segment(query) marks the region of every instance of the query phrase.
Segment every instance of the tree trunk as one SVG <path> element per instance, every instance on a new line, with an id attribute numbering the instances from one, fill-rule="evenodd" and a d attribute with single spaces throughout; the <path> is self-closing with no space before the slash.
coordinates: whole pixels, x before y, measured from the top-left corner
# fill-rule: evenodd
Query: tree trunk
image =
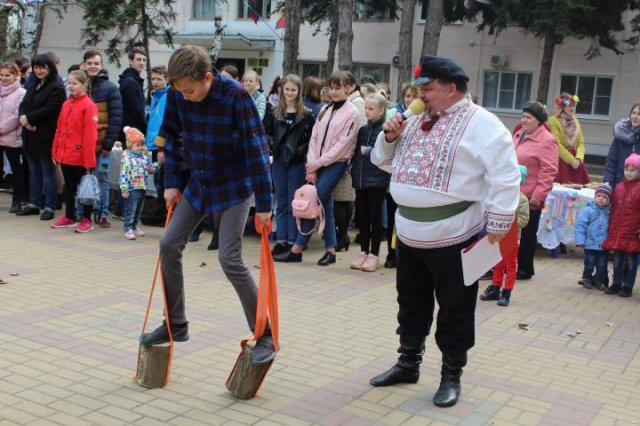
<path id="1" fill-rule="evenodd" d="M 323 73 L 323 77 L 327 77 L 333 72 L 335 65 L 335 55 L 338 37 L 338 14 L 337 10 L 331 15 L 331 19 L 329 29 L 330 36 L 329 37 L 329 43 L 327 57 L 327 64 L 325 69 Z"/>
<path id="2" fill-rule="evenodd" d="M 283 76 L 291 73 L 296 74 L 298 70 L 298 61 L 297 63 L 300 27 L 302 23 L 301 8 L 301 0 L 285 0 L 285 21 L 283 65 Z"/>
<path id="3" fill-rule="evenodd" d="M 22 55 L 30 58 L 34 56 L 37 52 L 42 32 L 42 24 L 44 20 L 45 5 L 41 5 L 41 3 L 36 3 L 26 8 L 26 10 L 22 24 L 21 45 Z"/>
<path id="4" fill-rule="evenodd" d="M 4 7 L 0 11 L 0 58 L 9 58 L 9 45 L 8 47 L 9 31 L 10 31 L 8 19 L 11 11 L 8 7 Z"/>
<path id="5" fill-rule="evenodd" d="M 540 67 L 540 72 L 538 84 L 538 90 L 536 99 L 540 102 L 546 105 L 547 104 L 549 88 L 550 77 L 555 47 L 558 43 L 554 31 L 550 30 L 545 34 L 543 55 Z"/>
<path id="6" fill-rule="evenodd" d="M 429 0 L 423 37 L 423 41 L 421 54 L 422 56 L 429 55 L 436 55 L 438 50 L 439 40 L 442 26 L 444 22 L 444 0 Z"/>
<path id="7" fill-rule="evenodd" d="M 412 77 L 412 45 L 413 25 L 415 14 L 415 10 L 416 0 L 402 0 L 402 11 L 399 35 L 399 58 L 398 81 L 398 91 L 404 81 L 411 81 Z"/>
<path id="8" fill-rule="evenodd" d="M 353 57 L 352 53 L 353 35 L 352 23 L 353 19 L 354 4 L 355 0 L 338 0 L 338 68 L 342 70 L 352 70 L 353 66 Z"/>
<path id="9" fill-rule="evenodd" d="M 152 85 L 150 84 L 151 72 L 150 47 L 149 20 L 146 10 L 146 2 L 142 2 L 141 19 L 141 27 L 143 48 L 145 52 L 147 58 L 146 67 L 147 98 L 146 99 L 149 104 L 151 97 Z"/>

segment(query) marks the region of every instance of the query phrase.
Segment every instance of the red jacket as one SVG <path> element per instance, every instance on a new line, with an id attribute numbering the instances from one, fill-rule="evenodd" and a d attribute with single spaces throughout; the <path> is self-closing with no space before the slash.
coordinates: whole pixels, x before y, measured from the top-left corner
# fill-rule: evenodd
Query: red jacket
<path id="1" fill-rule="evenodd" d="M 57 123 L 56 131 L 52 149 L 52 159 L 61 164 L 79 166 L 93 170 L 96 166 L 96 157 L 95 150 L 98 133 L 98 109 L 86 93 L 80 96 L 68 98 L 63 105 Z"/>
<path id="2" fill-rule="evenodd" d="M 607 237 L 602 245 L 604 250 L 612 250 L 621 251 L 629 253 L 636 253 L 640 252 L 640 183 L 640 179 L 632 181 L 624 180 L 616 185 L 612 198 L 608 232 Z"/>

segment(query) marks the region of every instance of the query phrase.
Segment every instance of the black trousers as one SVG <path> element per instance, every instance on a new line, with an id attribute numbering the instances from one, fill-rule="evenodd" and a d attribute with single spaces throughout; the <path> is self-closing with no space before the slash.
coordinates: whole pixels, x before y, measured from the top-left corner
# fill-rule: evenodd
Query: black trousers
<path id="1" fill-rule="evenodd" d="M 526 227 L 522 229 L 520 244 L 518 255 L 518 272 L 524 273 L 528 275 L 534 275 L 534 258 L 537 245 L 537 232 L 541 215 L 541 210 L 534 210 L 530 209 L 530 218 Z"/>
<path id="2" fill-rule="evenodd" d="M 390 192 L 387 192 L 385 196 L 386 201 L 387 213 L 387 246 L 389 255 L 395 256 L 395 250 L 392 245 L 393 234 L 395 230 L 395 216 L 397 209 L 397 205 L 394 200 Z"/>
<path id="3" fill-rule="evenodd" d="M 461 257 L 461 251 L 478 238 L 474 236 L 469 240 L 454 246 L 430 249 L 419 249 L 409 247 L 400 241 L 397 242 L 397 287 L 399 308 L 397 333 L 401 335 L 410 335 L 425 336 L 430 333 L 436 300 L 439 306 L 436 323 L 435 340 L 442 353 L 452 356 L 460 355 L 475 345 L 475 312 L 478 289 L 478 282 L 468 287 L 464 285 Z"/>
<path id="4" fill-rule="evenodd" d="M 382 220 L 381 216 L 384 199 L 386 192 L 386 188 L 368 188 L 356 190 L 357 210 L 359 219 L 360 241 L 361 251 L 378 256 L 380 247 L 382 228 Z"/>

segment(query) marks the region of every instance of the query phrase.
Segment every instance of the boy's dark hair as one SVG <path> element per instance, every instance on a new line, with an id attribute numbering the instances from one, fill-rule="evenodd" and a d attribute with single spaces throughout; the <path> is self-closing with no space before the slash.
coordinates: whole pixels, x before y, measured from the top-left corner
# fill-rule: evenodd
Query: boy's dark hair
<path id="1" fill-rule="evenodd" d="M 31 63 L 32 67 L 38 66 L 45 67 L 49 69 L 49 74 L 45 80 L 51 80 L 57 78 L 58 74 L 58 70 L 56 65 L 48 54 L 39 54 L 32 59 Z"/>
<path id="2" fill-rule="evenodd" d="M 166 66 L 162 65 L 158 65 L 151 68 L 151 73 L 154 73 L 159 74 L 163 76 L 168 79 L 168 71 Z"/>
<path id="3" fill-rule="evenodd" d="M 140 48 L 136 47 L 135 47 L 128 51 L 128 58 L 129 60 L 133 60 L 136 54 L 140 54 L 146 57 L 147 56 L 144 50 Z"/>
<path id="4" fill-rule="evenodd" d="M 102 56 L 98 51 L 94 50 L 92 50 L 85 52 L 83 55 L 83 63 L 87 61 L 89 59 L 96 56 L 100 57 L 100 61 L 102 62 Z"/>
<path id="5" fill-rule="evenodd" d="M 240 76 L 239 70 L 238 69 L 235 65 L 231 64 L 225 64 L 221 69 L 221 71 L 224 71 L 231 75 L 235 80 L 238 80 Z"/>
<path id="6" fill-rule="evenodd" d="M 79 70 L 80 70 L 80 65 L 78 64 L 73 64 L 67 69 L 67 73 L 69 74 L 74 71 Z"/>
<path id="7" fill-rule="evenodd" d="M 169 60 L 168 69 L 169 80 L 172 82 L 178 79 L 184 78 L 188 78 L 193 81 L 203 81 L 207 72 L 212 72 L 212 64 L 211 59 L 207 51 L 202 47 L 191 45 L 183 45 L 172 54 Z"/>
<path id="8" fill-rule="evenodd" d="M 22 69 L 23 66 L 26 65 L 30 66 L 30 60 L 26 57 L 22 56 L 18 56 L 14 58 L 13 57 L 13 62 L 17 65 L 19 69 Z"/>

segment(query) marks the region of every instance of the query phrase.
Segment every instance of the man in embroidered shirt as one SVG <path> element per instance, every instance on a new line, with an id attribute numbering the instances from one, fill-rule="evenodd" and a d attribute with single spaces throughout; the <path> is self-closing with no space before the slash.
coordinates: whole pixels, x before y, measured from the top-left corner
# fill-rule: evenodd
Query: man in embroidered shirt
<path id="1" fill-rule="evenodd" d="M 496 243 L 504 236 L 512 224 L 519 197 L 519 171 L 510 133 L 495 116 L 465 98 L 468 77 L 459 65 L 446 58 L 427 56 L 422 58 L 415 85 L 419 87 L 419 96 L 426 104 L 427 112 L 403 122 L 400 114 L 393 115 L 383 126 L 387 133 L 380 133 L 370 159 L 380 167 L 393 161 L 390 191 L 399 208 L 396 214 L 397 253 L 398 333 L 400 337 L 399 360 L 390 370 L 371 379 L 373 387 L 417 382 L 426 338 L 432 325 L 435 299 L 439 306 L 436 324 L 435 340 L 442 353 L 442 374 L 440 386 L 434 397 L 434 404 L 445 407 L 454 405 L 460 396 L 460 377 L 467 360 L 467 350 L 474 346 L 475 332 L 474 318 L 478 287 L 477 282 L 467 288 L 464 284 L 460 251 L 475 240 L 486 223 L 489 241 Z"/>
<path id="2" fill-rule="evenodd" d="M 182 147 L 192 158 L 192 175 L 181 199 L 175 207 L 172 219 L 160 241 L 160 254 L 167 291 L 168 314 L 174 341 L 185 341 L 189 339 L 187 319 L 185 315 L 182 255 L 188 236 L 207 214 L 211 214 L 220 233 L 219 259 L 221 267 L 238 294 L 250 329 L 254 329 L 257 303 L 257 287 L 241 257 L 242 237 L 253 194 L 258 221 L 267 225 L 271 216 L 271 183 L 267 139 L 255 106 L 249 94 L 237 82 L 214 73 L 209 55 L 204 49 L 194 46 L 183 46 L 172 54 L 167 68 L 172 89 L 168 92 L 161 134 L 165 137 L 165 197 L 168 207 L 177 201 L 181 177 L 180 168 Z M 256 363 L 268 361 L 274 355 L 272 337 L 268 331 L 257 343 L 251 359 Z M 140 337 L 141 342 L 147 346 L 168 342 L 168 329 L 165 321 L 159 328 Z"/>

